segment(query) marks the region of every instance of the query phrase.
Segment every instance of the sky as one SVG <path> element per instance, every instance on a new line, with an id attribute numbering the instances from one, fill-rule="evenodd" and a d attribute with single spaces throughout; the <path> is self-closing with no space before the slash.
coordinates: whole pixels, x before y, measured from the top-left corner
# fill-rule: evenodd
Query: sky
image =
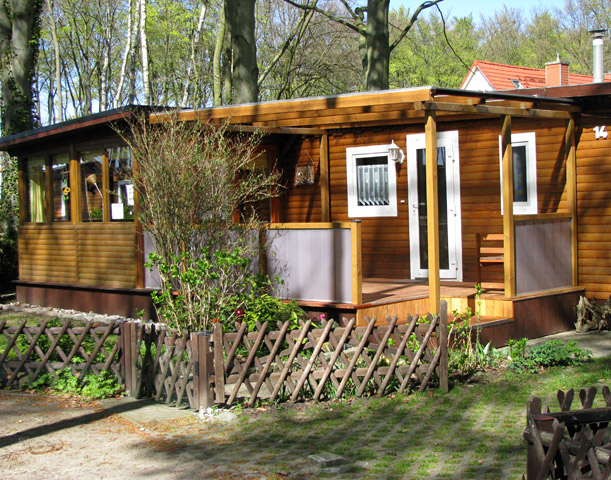
<path id="1" fill-rule="evenodd" d="M 445 16 L 463 17 L 472 14 L 475 21 L 479 21 L 481 15 L 488 17 L 492 16 L 495 11 L 501 10 L 504 5 L 511 8 L 517 8 L 523 10 L 526 16 L 530 15 L 533 9 L 541 7 L 548 8 L 564 6 L 564 0 L 445 0 L 438 4 Z M 420 0 L 390 0 L 390 9 L 398 8 L 402 5 L 407 8 L 413 9 L 423 1 Z"/>

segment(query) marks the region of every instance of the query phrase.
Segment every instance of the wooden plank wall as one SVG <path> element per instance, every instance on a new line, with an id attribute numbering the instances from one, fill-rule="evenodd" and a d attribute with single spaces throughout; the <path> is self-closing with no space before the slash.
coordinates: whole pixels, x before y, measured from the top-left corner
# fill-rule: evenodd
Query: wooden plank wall
<path id="1" fill-rule="evenodd" d="M 55 223 L 57 224 L 28 224 L 20 227 L 19 242 L 19 279 L 25 281 L 91 285 L 103 287 L 132 288 L 136 287 L 136 231 L 133 223 L 89 224 L 78 225 Z"/>
<path id="2" fill-rule="evenodd" d="M 291 222 L 322 222 L 321 206 L 320 185 L 318 181 L 319 175 L 320 147 L 320 137 L 302 137 L 296 139 L 285 156 L 280 160 L 285 182 L 288 187 L 285 196 L 285 206 L 286 218 L 282 221 Z M 296 165 L 314 165 L 317 181 L 312 185 L 294 185 Z"/>
<path id="3" fill-rule="evenodd" d="M 586 287 L 586 296 L 606 300 L 611 294 L 611 138 L 596 140 L 593 128 L 605 125 L 606 119 L 581 122 L 577 137 L 578 141 L 577 154 L 577 203 L 579 220 L 578 225 L 579 285 Z"/>
<path id="4" fill-rule="evenodd" d="M 475 233 L 502 233 L 502 217 L 500 211 L 500 176 L 499 149 L 500 119 L 480 121 L 439 124 L 439 131 L 459 130 L 462 220 L 463 268 L 465 282 L 476 282 L 476 264 Z M 362 233 L 363 277 L 408 279 L 410 275 L 409 246 L 409 210 L 407 184 L 407 164 L 398 167 L 397 176 L 398 217 L 362 218 Z M 514 118 L 513 127 L 514 133 L 536 131 L 538 200 L 540 213 L 566 212 L 565 165 L 562 141 L 565 130 L 565 122 L 557 122 L 543 128 L 539 122 Z M 347 221 L 346 148 L 390 143 L 392 139 L 405 152 L 406 134 L 424 133 L 424 126 L 423 125 L 373 127 L 330 132 L 329 142 L 331 221 Z M 316 221 L 319 217 L 320 192 L 318 184 L 311 187 L 290 187 L 286 194 L 287 204 L 287 222 Z M 309 162 L 308 154 L 318 163 L 318 139 L 304 139 L 294 144 L 288 157 L 287 175 L 294 174 L 295 162 Z M 495 266 L 484 270 L 484 281 L 503 283 L 503 268 Z"/>
<path id="5" fill-rule="evenodd" d="M 495 121 L 475 122 L 465 125 L 455 125 L 459 132 L 463 250 L 463 266 L 464 282 L 475 282 L 477 255 L 475 244 L 475 234 L 503 233 L 501 210 L 499 148 L 500 120 Z M 513 118 L 512 128 L 514 133 L 536 131 L 537 173 L 537 193 L 539 213 L 567 212 L 566 193 L 566 172 L 562 140 L 565 130 L 565 122 L 557 122 L 552 126 L 541 127 L 541 123 Z M 503 283 L 503 265 L 494 265 L 483 269 L 483 282 Z"/>
<path id="6" fill-rule="evenodd" d="M 77 279 L 76 248 L 76 237 L 73 225 L 57 223 L 52 225 L 44 224 L 27 224 L 20 227 L 18 242 L 19 270 L 19 279 L 28 281 L 76 284 Z"/>

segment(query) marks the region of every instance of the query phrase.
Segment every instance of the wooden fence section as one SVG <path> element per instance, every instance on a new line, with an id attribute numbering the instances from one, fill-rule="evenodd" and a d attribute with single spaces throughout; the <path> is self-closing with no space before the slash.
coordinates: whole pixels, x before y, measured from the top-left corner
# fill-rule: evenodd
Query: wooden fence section
<path id="1" fill-rule="evenodd" d="M 611 432 L 608 428 L 611 418 L 611 390 L 605 385 L 601 390 L 606 407 L 592 408 L 597 391 L 595 387 L 580 390 L 579 397 L 582 408 L 577 410 L 570 410 L 574 397 L 574 392 L 571 388 L 568 392 L 558 391 L 559 412 L 542 412 L 540 399 L 536 397 L 531 398 L 527 407 L 527 426 L 523 435 L 528 444 L 528 457 L 527 466 L 528 480 L 543 480 L 548 478 L 573 480 L 586 479 L 607 480 L 611 479 Z"/>
<path id="2" fill-rule="evenodd" d="M 212 335 L 196 334 L 181 338 L 164 327 L 152 325 L 124 326 L 132 337 L 133 352 L 127 351 L 125 359 L 128 370 L 137 374 L 126 373 L 126 389 L 142 396 L 154 396 L 158 400 L 179 406 L 186 402 L 193 408 L 204 408 L 217 404 L 231 405 L 239 399 L 251 406 L 260 398 L 274 401 L 339 398 L 351 396 L 380 395 L 390 391 L 424 390 L 434 382 L 446 392 L 448 387 L 447 346 L 447 309 L 442 308 L 442 314 L 428 317 L 427 322 L 419 325 L 417 317 L 408 317 L 408 324 L 397 325 L 397 318 L 387 318 L 387 325 L 375 327 L 376 319 L 370 319 L 365 327 L 357 327 L 353 318 L 346 327 L 337 327 L 330 320 L 318 328 L 309 320 L 296 330 L 289 330 L 289 322 L 279 325 L 279 330 L 270 331 L 267 323 L 257 325 L 257 331 L 248 332 L 246 324 L 236 325 L 237 332 L 224 333 L 220 325 L 216 325 Z"/>
<path id="3" fill-rule="evenodd" d="M 26 326 L 25 320 L 21 321 L 18 326 L 8 326 L 5 320 L 0 323 L 0 336 L 7 340 L 3 350 L 0 349 L 0 387 L 22 387 L 33 382 L 43 373 L 48 372 L 57 379 L 57 371 L 69 367 L 74 373 L 78 373 L 81 381 L 88 371 L 98 374 L 104 370 L 113 371 L 121 383 L 123 380 L 121 362 L 123 349 L 119 336 L 119 325 L 115 323 L 101 325 L 92 321 L 75 326 L 72 320 L 65 320 L 58 326 L 55 320 L 44 319 L 39 326 Z"/>

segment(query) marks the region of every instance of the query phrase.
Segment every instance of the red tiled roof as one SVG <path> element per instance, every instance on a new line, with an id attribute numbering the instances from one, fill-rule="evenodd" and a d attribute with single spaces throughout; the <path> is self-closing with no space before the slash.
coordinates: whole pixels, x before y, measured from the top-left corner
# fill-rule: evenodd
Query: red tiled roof
<path id="1" fill-rule="evenodd" d="M 546 87 L 546 73 L 545 69 L 532 68 L 475 60 L 471 68 L 469 73 L 462 82 L 461 89 L 470 75 L 476 68 L 480 70 L 495 90 L 513 90 L 517 88 L 510 80 L 518 80 L 523 88 L 537 88 Z M 592 83 L 593 76 L 569 73 L 569 84 L 574 85 Z M 611 75 L 605 75 L 605 81 L 611 81 Z"/>

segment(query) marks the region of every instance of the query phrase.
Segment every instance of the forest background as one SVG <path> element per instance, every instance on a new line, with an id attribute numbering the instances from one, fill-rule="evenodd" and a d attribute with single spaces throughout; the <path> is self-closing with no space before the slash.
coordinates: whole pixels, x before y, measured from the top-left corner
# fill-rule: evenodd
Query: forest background
<path id="1" fill-rule="evenodd" d="M 233 103 L 231 79 L 231 50 L 224 13 L 228 0 L 44 0 L 40 20 L 40 41 L 33 82 L 35 124 L 46 124 L 130 104 L 145 104 L 194 108 Z M 412 2 L 412 8 L 390 8 L 388 15 L 388 33 L 390 46 L 388 87 L 395 88 L 429 85 L 457 88 L 475 59 L 539 68 L 559 58 L 569 63 L 572 73 L 592 73 L 592 44 L 589 29 L 611 27 L 611 0 L 567 0 L 562 7 L 529 11 L 505 7 L 489 17 L 444 17 L 440 12 L 450 10 L 454 0 L 439 2 Z M 348 0 L 253 0 L 255 25 L 257 94 L 260 101 L 356 92 L 367 89 L 364 24 L 370 20 L 363 10 L 367 3 Z M 611 46 L 606 42 L 606 58 Z M 399 38 L 411 23 L 404 38 Z M 313 8 L 298 8 L 296 4 Z M 414 23 L 414 13 L 420 14 Z"/>

